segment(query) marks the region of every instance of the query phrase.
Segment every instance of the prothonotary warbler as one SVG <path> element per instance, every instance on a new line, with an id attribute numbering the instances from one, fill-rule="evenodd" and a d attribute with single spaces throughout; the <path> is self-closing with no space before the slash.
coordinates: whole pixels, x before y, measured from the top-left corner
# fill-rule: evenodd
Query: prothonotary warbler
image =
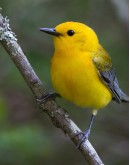
<path id="1" fill-rule="evenodd" d="M 78 148 L 89 135 L 94 117 L 100 109 L 104 108 L 111 100 L 115 100 L 119 103 L 124 102 L 128 102 L 129 98 L 119 87 L 118 81 L 115 74 L 113 70 L 111 58 L 105 49 L 101 45 L 96 34 L 93 29 L 84 24 L 76 22 L 67 22 L 60 24 L 54 28 L 40 28 L 40 31 L 50 34 L 54 36 L 54 46 L 55 50 L 53 56 L 51 60 L 51 76 L 52 84 L 57 93 L 63 98 L 73 103 L 78 106 L 85 108 L 90 107 L 92 110 L 92 115 L 88 130 L 78 134 L 83 134 L 81 141 L 78 145 Z M 56 94 L 49 95 L 49 94 L 44 97 L 47 98 Z"/>

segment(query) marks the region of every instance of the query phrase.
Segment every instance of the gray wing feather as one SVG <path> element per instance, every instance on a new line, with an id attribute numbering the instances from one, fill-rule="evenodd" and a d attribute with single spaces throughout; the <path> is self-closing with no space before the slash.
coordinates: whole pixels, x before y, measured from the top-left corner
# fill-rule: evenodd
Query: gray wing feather
<path id="1" fill-rule="evenodd" d="M 110 70 L 106 71 L 101 71 L 101 70 L 99 71 L 100 75 L 100 76 L 103 81 L 108 87 L 112 93 L 113 95 L 113 100 L 115 100 L 119 103 L 124 102 L 129 102 L 129 99 L 127 95 L 120 89 L 119 84 L 114 71 L 112 67 Z"/>

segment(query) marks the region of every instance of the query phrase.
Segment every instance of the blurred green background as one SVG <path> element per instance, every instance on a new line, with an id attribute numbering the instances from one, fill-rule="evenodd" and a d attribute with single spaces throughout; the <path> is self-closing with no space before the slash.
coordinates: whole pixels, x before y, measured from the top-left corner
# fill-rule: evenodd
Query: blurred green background
<path id="1" fill-rule="evenodd" d="M 42 33 L 37 29 L 40 27 L 54 27 L 58 24 L 67 21 L 76 21 L 85 23 L 92 27 L 98 35 L 101 43 L 107 50 L 112 57 L 113 63 L 121 87 L 128 95 L 128 11 L 128 0 L 81 0 L 68 0 L 64 1 L 56 0 L 5 0 L 1 0 L 0 5 L 3 9 L 2 14 L 10 19 L 11 27 L 16 34 L 18 39 L 18 41 L 37 74 L 43 82 L 48 91 L 53 91 L 50 79 L 50 59 L 54 50 L 52 41 L 52 37 Z M 54 127 L 49 117 L 38 109 L 32 93 L 31 93 L 19 72 L 1 45 L 0 46 L 0 165 L 52 165 L 56 164 L 69 165 L 73 164 L 78 165 L 82 165 L 86 164 L 85 160 L 69 139 L 62 131 Z M 123 104 L 119 105 L 113 101 L 109 106 L 99 112 L 94 122 L 90 138 L 91 142 L 96 149 L 104 163 L 110 165 L 128 165 L 128 104 Z M 85 109 L 81 109 L 61 99 L 57 99 L 58 104 L 67 109 L 71 117 L 82 130 L 86 130 L 91 116 L 91 112 Z"/>

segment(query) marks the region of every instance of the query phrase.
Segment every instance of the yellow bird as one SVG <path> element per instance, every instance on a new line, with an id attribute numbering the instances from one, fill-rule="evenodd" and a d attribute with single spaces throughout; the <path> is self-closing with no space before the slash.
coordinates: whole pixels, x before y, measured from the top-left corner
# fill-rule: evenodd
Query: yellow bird
<path id="1" fill-rule="evenodd" d="M 113 70 L 110 56 L 100 44 L 97 36 L 93 29 L 84 24 L 76 22 L 67 22 L 60 24 L 54 28 L 40 28 L 40 31 L 50 34 L 54 36 L 54 43 L 55 51 L 53 56 L 51 60 L 51 76 L 52 84 L 57 93 L 63 98 L 73 103 L 78 106 L 85 108 L 88 107 L 92 109 L 92 115 L 88 130 L 84 132 L 78 134 L 83 134 L 83 138 L 78 146 L 79 147 L 89 135 L 94 117 L 99 109 L 104 108 L 112 99 L 117 101 L 119 103 L 124 102 L 128 102 L 128 96 L 122 92 L 120 88 L 115 74 Z M 44 97 L 46 99 L 52 96 L 56 96 L 56 94 L 49 94 Z"/>

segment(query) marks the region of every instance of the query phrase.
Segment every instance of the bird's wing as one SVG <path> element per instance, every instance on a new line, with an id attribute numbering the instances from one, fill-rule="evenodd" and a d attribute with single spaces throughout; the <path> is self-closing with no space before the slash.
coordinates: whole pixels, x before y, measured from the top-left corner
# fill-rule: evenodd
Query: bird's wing
<path id="1" fill-rule="evenodd" d="M 121 94 L 119 86 L 118 81 L 113 70 L 113 68 L 109 69 L 111 70 L 106 71 L 102 71 L 100 70 L 99 72 L 100 76 L 103 81 L 108 87 L 111 91 L 113 95 L 113 99 L 117 101 L 119 103 L 121 103 L 121 98 L 120 94 Z"/>
<path id="2" fill-rule="evenodd" d="M 109 88 L 113 95 L 113 100 L 115 100 L 119 103 L 121 103 L 123 101 L 128 102 L 128 100 L 129 100 L 127 95 L 123 93 L 119 86 L 119 84 L 114 71 L 112 67 L 112 64 L 110 56 L 103 50 L 99 52 L 102 53 L 98 56 L 97 54 L 93 59 L 93 61 L 98 71 L 100 77 L 104 84 Z"/>

